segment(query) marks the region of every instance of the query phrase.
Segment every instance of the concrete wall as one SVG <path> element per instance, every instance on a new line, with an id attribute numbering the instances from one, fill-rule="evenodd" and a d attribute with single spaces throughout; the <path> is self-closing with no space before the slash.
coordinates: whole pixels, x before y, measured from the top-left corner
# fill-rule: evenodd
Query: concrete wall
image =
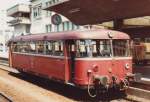
<path id="1" fill-rule="evenodd" d="M 13 28 L 8 26 L 7 22 L 9 19 L 6 15 L 6 11 L 2 10 L 1 12 L 0 10 L 0 57 L 8 58 L 8 50 L 6 49 L 8 49 L 6 45 L 7 41 L 13 36 Z"/>
<path id="2" fill-rule="evenodd" d="M 0 30 L 0 57 L 7 58 L 8 58 L 8 48 L 6 44 L 7 44 L 8 40 L 12 38 L 13 37 L 13 33 L 10 29 L 10 31 L 5 29 L 4 30 Z"/>
<path id="3" fill-rule="evenodd" d="M 15 29 L 14 32 L 14 36 L 18 36 L 24 34 L 22 35 L 26 35 L 29 34 L 25 31 L 30 28 L 26 27 L 30 25 L 21 24 L 17 24 L 19 25 L 15 25 L 14 28 Z"/>

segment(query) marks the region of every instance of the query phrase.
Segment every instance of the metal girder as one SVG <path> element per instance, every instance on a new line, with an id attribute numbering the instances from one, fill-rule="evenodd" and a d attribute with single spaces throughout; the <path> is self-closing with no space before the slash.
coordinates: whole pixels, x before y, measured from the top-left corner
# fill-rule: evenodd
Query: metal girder
<path id="1" fill-rule="evenodd" d="M 65 16 L 66 17 L 71 21 L 76 24 L 80 25 L 93 24 L 97 24 L 103 22 L 112 20 L 130 18 L 144 16 L 149 16 L 150 14 L 150 0 L 58 0 L 62 2 L 60 2 L 53 5 L 51 5 L 48 7 L 43 8 L 46 10 L 54 11 Z"/>

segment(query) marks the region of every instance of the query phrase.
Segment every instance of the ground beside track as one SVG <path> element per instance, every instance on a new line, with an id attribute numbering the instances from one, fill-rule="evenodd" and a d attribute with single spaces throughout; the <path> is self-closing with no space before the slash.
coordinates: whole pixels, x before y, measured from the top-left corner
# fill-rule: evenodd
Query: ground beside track
<path id="1" fill-rule="evenodd" d="M 21 80 L 16 78 L 9 75 L 8 72 L 7 72 L 0 70 L 0 91 L 6 94 L 7 94 L 7 96 L 11 97 L 11 99 L 15 102 L 71 102 L 73 101 L 69 99 L 50 91 L 43 89 L 31 83 L 27 82 Z"/>

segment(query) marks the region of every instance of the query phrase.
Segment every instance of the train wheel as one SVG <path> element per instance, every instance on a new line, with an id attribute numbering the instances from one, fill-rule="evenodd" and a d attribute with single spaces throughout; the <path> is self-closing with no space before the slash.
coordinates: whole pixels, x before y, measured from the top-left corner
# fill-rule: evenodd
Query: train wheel
<path id="1" fill-rule="evenodd" d="M 89 96 L 93 98 L 97 96 L 97 92 L 95 88 L 92 88 L 88 87 L 88 92 Z"/>
<path id="2" fill-rule="evenodd" d="M 20 73 L 21 74 L 26 76 L 29 75 L 28 73 L 23 71 L 24 70 L 18 70 Z"/>

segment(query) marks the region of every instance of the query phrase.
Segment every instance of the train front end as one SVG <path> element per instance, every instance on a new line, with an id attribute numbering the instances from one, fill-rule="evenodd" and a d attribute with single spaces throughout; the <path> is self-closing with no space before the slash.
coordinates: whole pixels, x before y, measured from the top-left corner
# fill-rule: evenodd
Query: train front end
<path id="1" fill-rule="evenodd" d="M 131 43 L 129 39 L 115 39 L 109 38 L 111 39 L 95 39 L 81 40 L 77 40 L 76 43 L 77 48 L 75 62 L 75 68 L 74 83 L 79 86 L 82 87 L 87 88 L 90 96 L 93 97 L 96 95 L 92 95 L 90 92 L 91 89 L 99 92 L 100 91 L 106 91 L 110 89 L 114 89 L 125 90 L 129 85 L 130 81 L 133 81 L 135 76 L 136 75 L 132 74 L 132 66 L 131 47 Z"/>

